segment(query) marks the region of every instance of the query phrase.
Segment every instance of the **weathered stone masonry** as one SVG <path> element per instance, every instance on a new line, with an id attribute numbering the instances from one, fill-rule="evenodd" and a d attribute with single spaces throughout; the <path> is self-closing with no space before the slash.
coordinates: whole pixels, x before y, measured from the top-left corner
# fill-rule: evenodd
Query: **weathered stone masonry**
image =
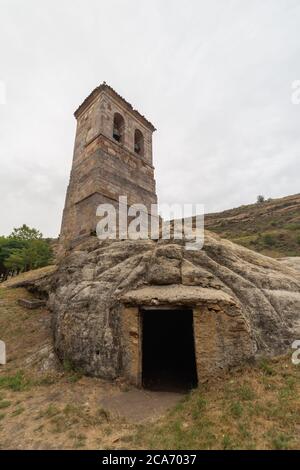
<path id="1" fill-rule="evenodd" d="M 61 258 L 56 270 L 47 281 L 35 284 L 34 290 L 48 291 L 49 297 L 48 305 L 53 313 L 54 348 L 61 360 L 68 359 L 86 373 L 111 380 L 122 378 L 139 386 L 142 382 L 143 328 L 142 318 L 145 311 L 168 309 L 192 313 L 194 355 L 198 384 L 219 375 L 230 368 L 263 355 L 274 355 L 286 352 L 300 333 L 300 273 L 268 258 L 206 232 L 203 250 L 188 250 L 184 240 L 111 240 L 101 241 L 89 235 L 96 229 L 96 208 L 101 202 L 117 205 L 119 196 L 128 196 L 128 204 L 143 203 L 149 213 L 151 204 L 157 201 L 152 160 L 152 134 L 155 128 L 129 104 L 107 85 L 103 84 L 94 90 L 75 113 L 77 127 L 73 163 L 63 217 L 60 240 Z M 152 338 L 155 346 L 156 323 Z M 170 320 L 170 335 L 173 329 Z"/>
<path id="2" fill-rule="evenodd" d="M 128 205 L 143 203 L 150 214 L 151 204 L 156 204 L 157 200 L 152 159 L 152 135 L 155 130 L 153 125 L 110 87 L 106 84 L 102 84 L 92 92 L 75 113 L 77 124 L 73 161 L 69 185 L 67 191 L 60 237 L 60 251 L 64 252 L 75 244 L 95 231 L 97 222 L 96 209 L 101 203 L 109 203 L 117 207 L 119 196 L 127 196 Z"/>

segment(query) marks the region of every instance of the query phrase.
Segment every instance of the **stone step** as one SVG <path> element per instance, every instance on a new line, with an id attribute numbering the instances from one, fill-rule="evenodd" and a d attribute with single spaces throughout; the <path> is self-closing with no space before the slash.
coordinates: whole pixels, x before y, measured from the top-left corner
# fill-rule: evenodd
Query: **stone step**
<path id="1" fill-rule="evenodd" d="M 46 301 L 45 300 L 37 299 L 18 299 L 18 301 L 17 301 L 19 305 L 28 309 L 36 309 L 42 307 L 43 307 L 46 305 Z"/>

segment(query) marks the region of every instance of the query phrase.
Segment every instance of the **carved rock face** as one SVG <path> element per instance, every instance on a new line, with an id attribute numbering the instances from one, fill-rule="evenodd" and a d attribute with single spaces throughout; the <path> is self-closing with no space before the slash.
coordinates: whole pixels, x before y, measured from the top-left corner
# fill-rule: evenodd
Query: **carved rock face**
<path id="1" fill-rule="evenodd" d="M 182 241 L 109 241 L 101 242 L 95 239 L 84 243 L 61 262 L 51 280 L 49 305 L 53 313 L 53 325 L 55 348 L 61 358 L 67 358 L 89 374 L 110 379 L 123 375 L 128 366 L 130 341 L 123 329 L 124 310 L 144 306 L 187 306 L 200 314 L 194 321 L 201 337 L 201 358 L 207 356 L 207 366 L 202 366 L 207 376 L 241 363 L 256 355 L 273 355 L 286 352 L 295 339 L 300 339 L 300 273 L 274 260 L 241 247 L 206 232 L 204 248 L 200 251 L 187 251 Z"/>

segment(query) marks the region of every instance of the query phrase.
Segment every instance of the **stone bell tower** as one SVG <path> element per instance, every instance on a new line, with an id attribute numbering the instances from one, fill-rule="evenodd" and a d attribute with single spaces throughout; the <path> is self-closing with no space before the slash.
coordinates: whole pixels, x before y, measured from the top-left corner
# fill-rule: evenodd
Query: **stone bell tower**
<path id="1" fill-rule="evenodd" d="M 145 205 L 150 215 L 151 205 L 157 203 L 152 155 L 152 135 L 155 129 L 152 124 L 109 86 L 104 82 L 91 93 L 79 107 L 74 114 L 77 121 L 77 127 L 72 167 L 63 214 L 60 238 L 60 251 L 64 252 L 95 231 L 97 223 L 96 210 L 99 204 L 109 203 L 118 206 L 119 196 L 127 196 L 128 206 L 136 203 Z"/>

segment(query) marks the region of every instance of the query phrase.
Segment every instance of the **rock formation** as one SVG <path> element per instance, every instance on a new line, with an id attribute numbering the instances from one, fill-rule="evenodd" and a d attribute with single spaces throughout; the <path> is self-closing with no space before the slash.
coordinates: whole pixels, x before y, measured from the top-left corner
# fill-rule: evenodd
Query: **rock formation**
<path id="1" fill-rule="evenodd" d="M 48 276 L 30 283 L 29 288 L 49 293 L 48 305 L 53 313 L 53 328 L 55 348 L 60 358 L 67 358 L 86 373 L 109 379 L 123 377 L 139 385 L 139 353 L 140 333 L 138 321 L 139 307 L 172 307 L 184 306 L 193 309 L 198 381 L 204 381 L 231 367 L 260 356 L 281 354 L 288 351 L 293 341 L 300 338 L 300 273 L 274 260 L 222 239 L 206 231 L 204 249 L 197 251 L 187 251 L 183 240 L 100 241 L 95 238 L 90 238 L 62 260 L 56 271 Z"/>

